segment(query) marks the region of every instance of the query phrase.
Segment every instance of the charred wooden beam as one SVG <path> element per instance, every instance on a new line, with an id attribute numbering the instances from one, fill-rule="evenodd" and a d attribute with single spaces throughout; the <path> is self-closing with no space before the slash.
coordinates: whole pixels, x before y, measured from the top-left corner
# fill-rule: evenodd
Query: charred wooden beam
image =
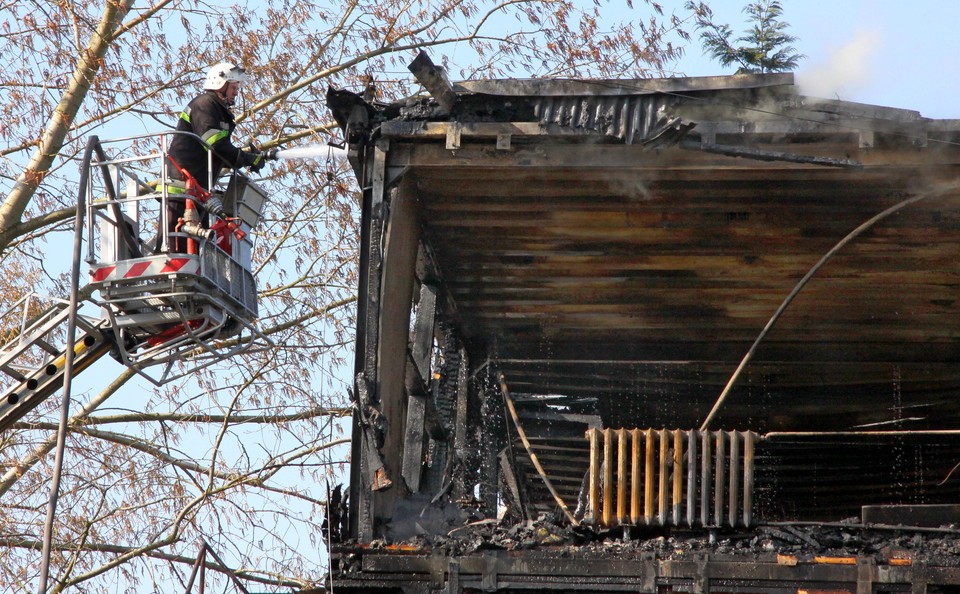
<path id="1" fill-rule="evenodd" d="M 388 205 L 385 195 L 381 210 L 386 214 L 379 291 L 369 293 L 379 297 L 375 308 L 377 319 L 376 349 L 373 353 L 372 366 L 365 371 L 369 374 L 373 369 L 379 405 L 384 419 L 383 442 L 380 448 L 386 471 L 394 478 L 402 475 L 407 401 L 405 383 L 407 372 L 410 317 L 413 301 L 416 261 L 420 235 L 420 227 L 413 193 L 408 182 L 390 192 Z M 397 501 L 403 494 L 399 488 L 377 490 L 373 497 L 375 520 L 384 520 L 392 516 Z M 379 166 L 373 174 L 374 199 L 377 187 L 383 187 L 383 194 L 387 191 L 384 181 L 377 173 L 383 170 Z M 368 340 L 365 348 L 370 351 L 372 346 Z"/>
<path id="2" fill-rule="evenodd" d="M 410 492 L 415 493 L 420 491 L 424 451 L 425 423 L 427 404 L 427 397 L 417 394 L 408 394 L 406 427 L 403 446 L 402 475 Z"/>
<path id="3" fill-rule="evenodd" d="M 420 289 L 410 355 L 411 360 L 405 375 L 405 384 L 408 397 L 406 427 L 403 448 L 402 474 L 408 488 L 415 493 L 420 491 L 425 448 L 425 428 L 429 423 L 433 426 L 431 433 L 445 433 L 439 423 L 432 399 L 428 397 L 429 391 L 430 358 L 433 343 L 436 314 L 436 288 L 423 282 Z M 422 249 L 419 249 L 417 261 L 418 277 L 422 277 Z"/>
<path id="4" fill-rule="evenodd" d="M 500 473 L 498 453 L 504 446 L 506 441 L 505 412 L 499 394 L 494 391 L 491 386 L 484 386 L 481 396 L 481 412 L 482 416 L 481 427 L 483 438 L 480 442 L 480 453 L 481 457 L 479 493 L 483 511 L 490 517 L 496 515 Z"/>
<path id="5" fill-rule="evenodd" d="M 412 591 L 434 591 L 457 592 L 469 590 L 486 591 L 550 590 L 569 591 L 572 582 L 578 591 L 626 591 L 650 594 L 660 591 L 708 593 L 713 592 L 752 591 L 783 594 L 805 591 L 853 592 L 866 593 L 891 589 L 921 593 L 932 587 L 934 591 L 952 591 L 960 581 L 960 567 L 944 562 L 899 563 L 893 558 L 880 563 L 872 556 L 819 557 L 804 559 L 789 555 L 768 553 L 746 559 L 704 552 L 673 559 L 659 558 L 652 553 L 641 553 L 635 558 L 625 559 L 619 552 L 593 557 L 573 557 L 566 553 L 551 553 L 540 551 L 501 551 L 449 556 L 425 553 L 419 554 L 368 553 L 363 555 L 363 571 L 335 578 L 336 590 L 343 592 L 388 592 L 402 584 Z"/>
<path id="6" fill-rule="evenodd" d="M 419 82 L 426 88 L 437 101 L 444 113 L 450 113 L 457 101 L 457 95 L 443 68 L 435 65 L 426 53 L 421 51 L 408 68 Z"/>
<path id="7" fill-rule="evenodd" d="M 471 471 L 470 456 L 470 436 L 468 432 L 468 426 L 470 414 L 469 361 L 466 349 L 459 346 L 459 364 L 457 369 L 456 386 L 456 400 L 454 434 L 454 449 L 455 457 L 452 481 L 453 485 L 453 497 L 458 500 L 466 496 Z"/>
<path id="8" fill-rule="evenodd" d="M 363 468 L 364 484 L 372 491 L 379 491 L 390 487 L 392 482 L 379 448 L 382 441 L 385 425 L 383 416 L 379 408 L 372 400 L 369 384 L 363 373 L 358 373 L 355 381 L 354 404 L 357 412 L 355 416 L 359 421 L 361 429 L 362 456 L 364 460 Z"/>
<path id="9" fill-rule="evenodd" d="M 430 372 L 429 365 L 433 344 L 436 313 L 437 293 L 437 287 L 424 283 L 421 287 L 417 310 L 413 342 L 411 349 L 411 355 L 421 378 L 428 381 Z"/>
<path id="10" fill-rule="evenodd" d="M 695 150 L 733 157 L 752 159 L 762 161 L 780 161 L 794 163 L 819 165 L 828 167 L 851 168 L 863 168 L 863 163 L 854 160 L 810 155 L 802 155 L 794 153 L 768 150 L 752 147 L 701 143 L 694 140 L 686 140 L 679 143 L 680 148 L 688 150 Z"/>
<path id="11" fill-rule="evenodd" d="M 877 524 L 919 527 L 937 527 L 949 525 L 956 525 L 960 520 L 960 505 L 954 504 L 918 504 L 916 505 L 877 505 L 863 506 L 861 515 L 863 524 Z"/>
<path id="12" fill-rule="evenodd" d="M 461 141 L 465 138 L 500 142 L 499 150 L 510 150 L 510 139 L 514 136 L 547 137 L 599 137 L 604 136 L 595 130 L 534 122 L 411 122 L 391 121 L 382 123 L 381 134 L 385 137 L 400 139 L 410 138 L 423 139 L 448 139 L 455 133 Z"/>
<path id="13" fill-rule="evenodd" d="M 804 161 L 805 156 L 771 148 L 754 151 L 737 151 L 738 147 L 724 155 L 720 150 L 702 151 L 698 142 L 688 141 L 690 151 L 682 145 L 654 152 L 639 144 L 602 143 L 590 145 L 590 158 L 584 158 L 584 144 L 577 142 L 563 143 L 532 142 L 523 144 L 514 143 L 510 151 L 496 150 L 493 143 L 463 143 L 454 160 L 448 157 L 450 152 L 443 143 L 399 143 L 391 153 L 390 167 L 433 168 L 454 171 L 459 175 L 477 176 L 476 170 L 468 173 L 464 169 L 492 168 L 498 170 L 497 176 L 522 175 L 541 176 L 537 168 L 552 167 L 577 171 L 577 175 L 589 175 L 591 170 L 610 171 L 620 175 L 623 168 L 632 169 L 634 184 L 663 180 L 688 179 L 705 176 L 709 182 L 764 178 L 769 179 L 771 170 L 789 169 L 788 177 L 809 183 L 838 180 L 836 171 L 819 175 L 805 169 L 783 167 L 783 163 L 825 165 L 824 171 L 843 170 L 857 171 L 849 178 L 870 180 L 881 174 L 889 175 L 897 172 L 875 170 L 860 174 L 860 166 L 902 168 L 906 166 L 927 167 L 953 157 L 952 152 L 926 153 L 913 148 L 883 153 L 876 151 L 861 154 L 858 161 L 812 156 Z M 857 146 L 857 140 L 847 142 L 846 138 L 831 144 L 817 146 L 818 150 L 828 154 L 846 153 Z M 730 156 L 751 158 L 756 166 L 730 171 L 717 171 L 728 166 Z M 794 149 L 796 144 L 782 143 L 768 146 L 778 149 Z M 694 156 L 694 152 L 720 155 L 715 157 Z M 501 185 L 501 189 L 515 192 L 514 187 Z M 610 185 L 603 185 L 604 190 L 609 193 Z M 445 189 L 433 187 L 430 191 L 441 191 Z M 448 180 L 452 173 L 443 172 Z"/>
<path id="14" fill-rule="evenodd" d="M 388 144 L 370 144 L 350 145 L 357 146 L 354 168 L 363 174 L 362 226 L 357 318 L 358 322 L 354 393 L 358 399 L 375 402 L 376 396 L 369 393 L 371 386 L 375 386 L 380 313 L 380 289 L 383 258 L 382 248 L 384 185 L 375 181 L 382 180 Z M 374 512 L 371 491 L 366 485 L 387 485 L 390 479 L 383 472 L 383 464 L 376 447 L 377 440 L 371 433 L 369 422 L 361 421 L 361 415 L 354 415 L 351 484 L 365 486 L 354 490 L 354 496 L 350 498 L 351 533 L 363 542 L 373 539 Z M 370 480 L 379 472 L 384 480 Z M 366 166 L 360 167 L 361 159 Z"/>
<path id="15" fill-rule="evenodd" d="M 424 399 L 424 406 L 418 417 L 419 424 L 423 425 L 431 438 L 438 440 L 447 440 L 450 433 L 443 423 L 431 390 L 432 381 L 428 378 L 421 377 L 418 369 L 415 365 L 412 356 L 408 360 L 405 378 L 405 390 L 409 398 L 415 397 Z"/>
<path id="16" fill-rule="evenodd" d="M 499 453 L 498 458 L 503 479 L 509 493 L 514 501 L 519 521 L 526 521 L 532 518 L 532 514 L 530 509 L 526 491 L 525 484 L 518 473 L 513 453 L 512 445 L 509 444 Z"/>
<path id="17" fill-rule="evenodd" d="M 710 76 L 632 79 L 614 81 L 542 78 L 534 79 L 489 79 L 461 81 L 458 86 L 471 92 L 495 95 L 514 95 L 561 96 L 584 95 L 598 96 L 623 95 L 625 90 L 638 94 L 700 92 L 707 91 L 791 88 L 794 83 L 794 73 L 769 73 L 765 74 L 739 74 L 735 76 Z"/>

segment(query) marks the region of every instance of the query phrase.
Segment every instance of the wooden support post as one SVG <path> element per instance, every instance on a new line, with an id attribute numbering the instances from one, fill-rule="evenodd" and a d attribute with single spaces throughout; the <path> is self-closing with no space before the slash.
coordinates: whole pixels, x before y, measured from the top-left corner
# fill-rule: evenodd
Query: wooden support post
<path id="1" fill-rule="evenodd" d="M 368 146 L 364 158 L 364 187 L 363 200 L 358 311 L 357 359 L 354 366 L 357 377 L 362 377 L 369 388 L 376 385 L 380 308 L 380 298 L 382 257 L 384 185 L 386 154 L 389 143 L 383 139 L 374 146 Z M 355 415 L 353 427 L 351 482 L 364 485 L 371 485 L 371 475 L 379 463 L 368 459 L 369 449 L 361 446 L 368 439 L 367 430 Z M 374 512 L 373 497 L 368 488 L 357 489 L 357 496 L 351 499 L 351 532 L 362 542 L 368 542 L 373 539 Z M 378 394 L 371 394 L 373 402 L 378 401 Z M 354 390 L 358 393 L 359 387 L 355 385 Z"/>
<path id="2" fill-rule="evenodd" d="M 406 427 L 408 398 L 406 386 L 410 317 L 413 301 L 416 261 L 420 235 L 420 227 L 415 206 L 415 191 L 407 179 L 395 193 L 390 202 L 386 224 L 379 298 L 378 338 L 376 342 L 376 393 L 379 397 L 380 410 L 385 422 L 381 452 L 387 475 L 393 479 L 396 486 L 402 473 Z M 377 491 L 374 495 L 374 517 L 380 521 L 392 517 L 396 501 L 402 495 L 396 487 Z"/>

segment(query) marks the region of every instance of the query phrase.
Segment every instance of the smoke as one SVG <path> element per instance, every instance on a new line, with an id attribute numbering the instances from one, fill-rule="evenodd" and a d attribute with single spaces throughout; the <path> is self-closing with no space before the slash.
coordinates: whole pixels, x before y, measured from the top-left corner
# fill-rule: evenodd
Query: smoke
<path id="1" fill-rule="evenodd" d="M 809 69 L 797 73 L 796 79 L 804 95 L 826 98 L 839 98 L 850 95 L 864 88 L 874 78 L 872 70 L 872 57 L 880 42 L 880 33 L 876 30 L 861 30 L 855 33 L 853 39 L 835 50 L 827 61 L 815 64 Z"/>

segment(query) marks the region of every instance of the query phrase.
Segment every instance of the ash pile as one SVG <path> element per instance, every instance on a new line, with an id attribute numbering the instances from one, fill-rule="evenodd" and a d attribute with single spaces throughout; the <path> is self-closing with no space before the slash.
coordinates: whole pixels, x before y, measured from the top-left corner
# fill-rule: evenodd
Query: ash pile
<path id="1" fill-rule="evenodd" d="M 872 557 L 879 563 L 888 563 L 892 560 L 919 560 L 939 566 L 960 566 L 960 527 L 951 525 L 935 528 L 866 525 L 855 519 L 831 523 L 817 523 L 761 525 L 748 529 L 732 530 L 703 529 L 691 530 L 653 530 L 637 527 L 597 530 L 590 526 L 572 526 L 556 517 L 542 516 L 536 520 L 513 524 L 491 519 L 473 519 L 460 510 L 444 509 L 420 514 L 400 530 L 391 530 L 392 542 L 408 549 L 442 552 L 451 556 L 466 555 L 487 550 L 541 550 L 553 554 L 595 557 L 615 556 L 624 559 L 654 556 L 662 560 L 678 560 L 698 554 L 795 563 L 811 562 L 819 558 Z"/>

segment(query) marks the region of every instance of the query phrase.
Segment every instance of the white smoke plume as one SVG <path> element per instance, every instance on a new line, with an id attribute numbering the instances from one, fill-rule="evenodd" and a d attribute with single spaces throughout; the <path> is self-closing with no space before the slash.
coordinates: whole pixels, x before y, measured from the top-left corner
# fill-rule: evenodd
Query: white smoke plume
<path id="1" fill-rule="evenodd" d="M 818 63 L 796 74 L 796 81 L 804 95 L 832 99 L 847 99 L 874 80 L 872 58 L 880 42 L 880 32 L 875 30 L 859 30 L 851 40 L 834 51 L 827 61 Z"/>

